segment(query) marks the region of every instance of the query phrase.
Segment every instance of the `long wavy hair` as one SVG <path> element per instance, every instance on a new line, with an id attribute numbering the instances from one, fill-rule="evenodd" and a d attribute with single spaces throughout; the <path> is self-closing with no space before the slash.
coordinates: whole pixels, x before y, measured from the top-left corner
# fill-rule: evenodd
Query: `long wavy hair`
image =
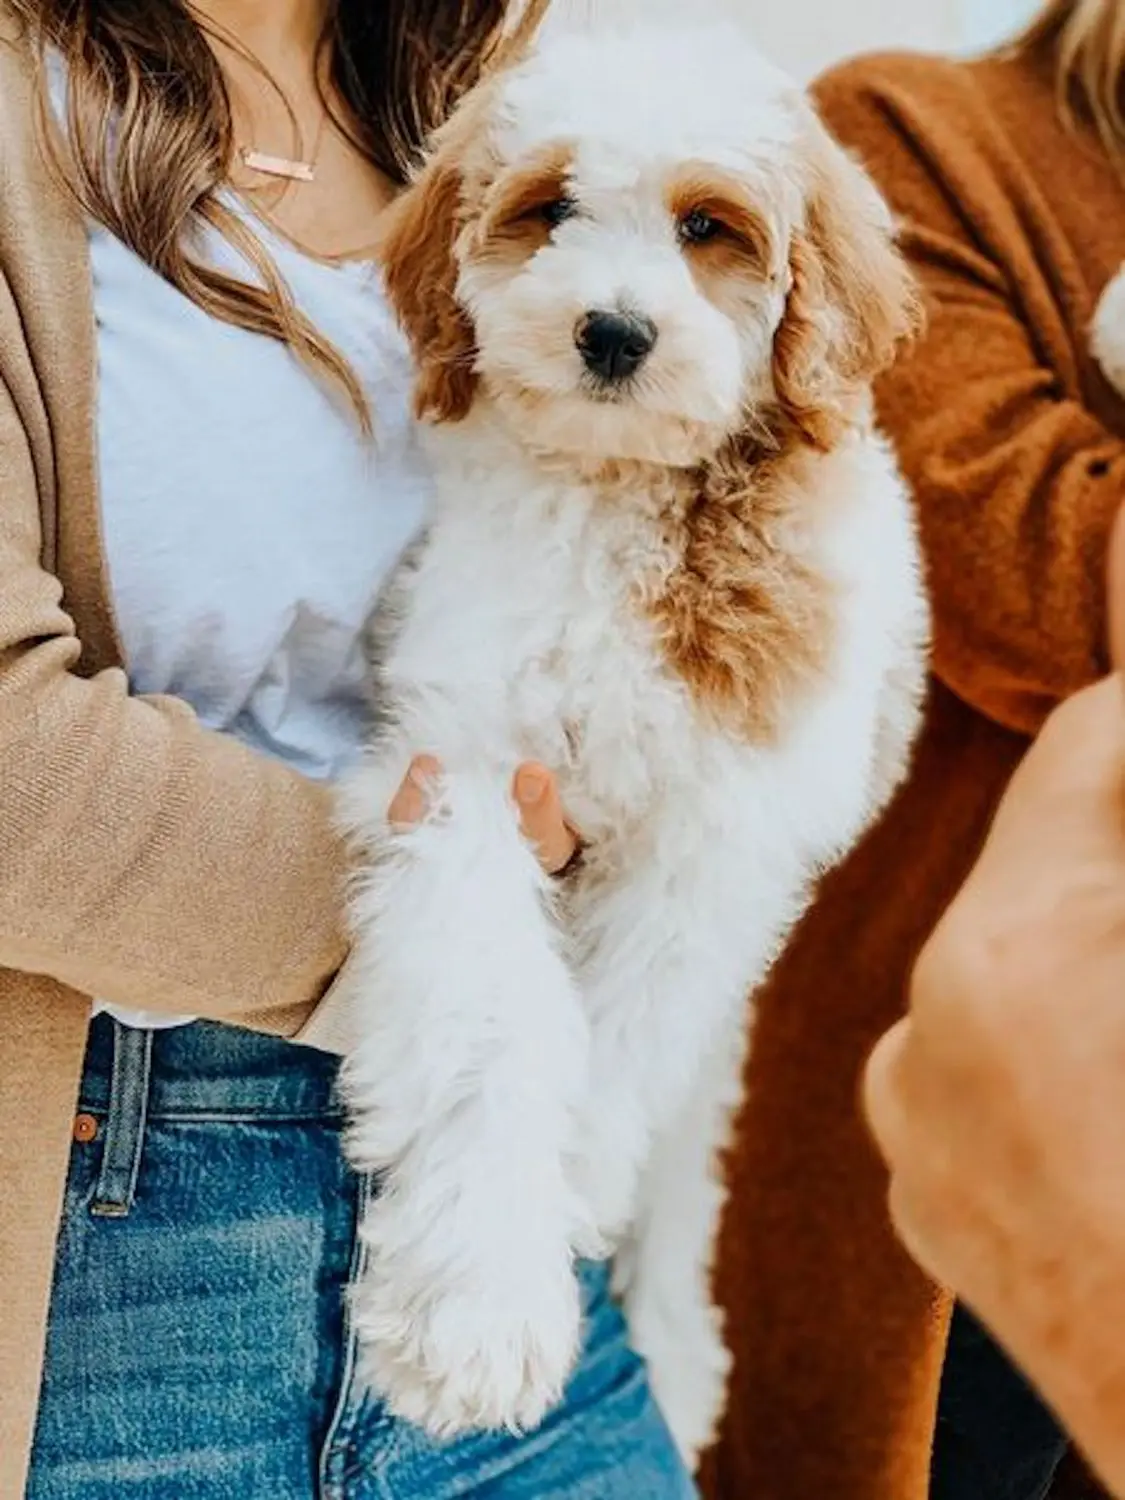
<path id="1" fill-rule="evenodd" d="M 303 317 L 261 240 L 223 195 L 234 153 L 230 97 L 205 24 L 187 0 L 9 0 L 36 44 L 40 61 L 40 113 L 48 121 L 47 54 L 61 55 L 66 73 L 65 151 L 53 149 L 54 131 L 44 133 L 57 165 L 86 213 L 109 229 L 155 270 L 202 308 L 228 323 L 283 341 L 310 368 L 346 394 L 366 425 L 369 417 L 363 392 L 347 360 Z M 396 182 L 403 182 L 416 164 L 432 131 L 445 119 L 460 96 L 490 68 L 526 43 L 548 6 L 546 0 L 325 0 L 320 74 L 342 107 L 334 116 L 364 156 Z M 239 250 L 256 273 L 249 281 L 218 272 L 193 246 L 192 226 L 210 224 Z"/>
<path id="2" fill-rule="evenodd" d="M 1060 104 L 1064 117 L 1073 125 L 1081 116 L 1093 124 L 1105 148 L 1114 160 L 1125 165 L 1125 5 L 1119 0 L 1051 0 L 1017 42 L 1021 48 L 1050 51 L 1054 57 Z"/>

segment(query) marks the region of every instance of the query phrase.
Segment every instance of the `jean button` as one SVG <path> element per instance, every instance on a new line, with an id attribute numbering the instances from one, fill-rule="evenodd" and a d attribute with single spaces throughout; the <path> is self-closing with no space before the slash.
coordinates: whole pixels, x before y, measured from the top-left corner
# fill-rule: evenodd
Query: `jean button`
<path id="1" fill-rule="evenodd" d="M 73 1138 L 77 1143 L 86 1144 L 95 1140 L 98 1132 L 98 1123 L 93 1115 L 86 1113 L 79 1113 L 74 1120 L 73 1131 Z"/>

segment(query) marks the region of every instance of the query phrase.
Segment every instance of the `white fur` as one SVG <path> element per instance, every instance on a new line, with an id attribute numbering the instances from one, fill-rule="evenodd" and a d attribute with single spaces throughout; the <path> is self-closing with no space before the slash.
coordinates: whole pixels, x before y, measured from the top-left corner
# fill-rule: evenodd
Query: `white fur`
<path id="1" fill-rule="evenodd" d="M 365 769 L 347 790 L 343 817 L 362 855 L 352 911 L 356 941 L 349 972 L 364 1035 L 347 1068 L 354 1161 L 386 1176 L 361 1229 L 370 1254 L 354 1307 L 371 1381 L 398 1413 L 445 1435 L 480 1425 L 534 1426 L 559 1396 L 581 1338 L 574 1255 L 616 1250 L 616 1283 L 674 1435 L 693 1462 L 720 1413 L 727 1361 L 707 1282 L 722 1192 L 715 1157 L 738 1099 L 747 1032 L 746 1005 L 806 904 L 813 878 L 853 844 L 901 776 L 916 714 L 925 623 L 909 504 L 889 453 L 865 420 L 815 465 L 816 503 L 792 543 L 836 585 L 832 667 L 787 709 L 776 744 L 751 744 L 706 721 L 684 683 L 667 668 L 640 598 L 656 591 L 674 564 L 662 524 L 658 464 L 651 491 L 611 495 L 577 456 L 575 356 L 545 334 L 519 349 L 519 384 L 535 383 L 544 364 L 542 423 L 529 431 L 489 381 L 466 422 L 430 431 L 440 499 L 426 544 L 403 571 L 387 607 L 376 687 L 383 722 Z M 784 303 L 781 261 L 744 317 L 707 322 L 645 187 L 656 167 L 709 154 L 751 178 L 785 133 L 789 93 L 745 48 L 652 40 L 641 30 L 628 41 L 570 44 L 518 75 L 503 104 L 508 154 L 564 134 L 593 172 L 616 160 L 610 216 L 622 223 L 615 284 L 635 297 L 639 283 L 680 329 L 688 355 L 658 396 L 586 413 L 585 459 L 621 438 L 668 464 L 660 436 L 679 413 L 705 408 L 711 447 L 751 410 Z M 521 838 L 509 791 L 513 770 L 529 758 L 557 769 L 566 808 L 590 845 L 581 871 L 556 891 Z M 388 829 L 386 808 L 415 751 L 438 755 L 445 770 L 431 815 L 414 831 Z M 512 329 L 511 289 L 467 274 L 463 294 L 483 332 L 483 372 L 503 362 L 504 336 L 489 337 L 489 314 Z M 762 191 L 783 237 L 799 206 L 781 162 Z M 607 244 L 587 225 L 596 253 L 568 234 L 573 274 L 596 277 Z M 524 294 L 558 307 L 560 286 L 533 262 Z M 624 68 L 642 69 L 644 86 L 620 100 Z M 710 398 L 704 376 L 709 348 L 716 356 Z"/>
<path id="2" fill-rule="evenodd" d="M 1091 331 L 1091 344 L 1093 352 L 1109 381 L 1120 394 L 1125 395 L 1125 267 L 1110 280 L 1099 299 Z"/>

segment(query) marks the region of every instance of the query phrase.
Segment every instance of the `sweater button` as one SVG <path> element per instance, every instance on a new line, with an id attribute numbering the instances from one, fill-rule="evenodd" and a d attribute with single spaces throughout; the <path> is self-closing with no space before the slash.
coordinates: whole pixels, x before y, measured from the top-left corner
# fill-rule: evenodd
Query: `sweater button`
<path id="1" fill-rule="evenodd" d="M 98 1123 L 93 1115 L 86 1113 L 79 1113 L 75 1119 L 73 1129 L 73 1138 L 77 1143 L 86 1144 L 95 1140 L 98 1133 Z"/>

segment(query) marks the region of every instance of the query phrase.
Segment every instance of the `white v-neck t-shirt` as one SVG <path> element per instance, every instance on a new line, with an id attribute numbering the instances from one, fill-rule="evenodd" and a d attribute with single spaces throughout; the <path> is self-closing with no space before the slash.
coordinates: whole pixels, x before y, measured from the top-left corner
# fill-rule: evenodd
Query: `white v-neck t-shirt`
<path id="1" fill-rule="evenodd" d="M 364 727 L 364 671 L 361 638 L 380 587 L 425 519 L 431 489 L 410 415 L 411 362 L 373 265 L 311 259 L 253 220 L 300 308 L 352 363 L 371 404 L 375 433 L 368 439 L 345 401 L 325 389 L 282 344 L 213 319 L 169 285 L 102 226 L 89 232 L 97 342 L 97 421 L 102 527 L 114 608 L 132 690 L 139 694 L 171 694 L 188 701 L 205 724 L 322 781 L 335 778 L 357 755 Z M 159 1026 L 187 1019 L 119 1010 L 106 995 L 98 1003 L 129 1024 Z M 205 251 L 216 264 L 247 274 L 230 245 L 211 233 Z"/>

